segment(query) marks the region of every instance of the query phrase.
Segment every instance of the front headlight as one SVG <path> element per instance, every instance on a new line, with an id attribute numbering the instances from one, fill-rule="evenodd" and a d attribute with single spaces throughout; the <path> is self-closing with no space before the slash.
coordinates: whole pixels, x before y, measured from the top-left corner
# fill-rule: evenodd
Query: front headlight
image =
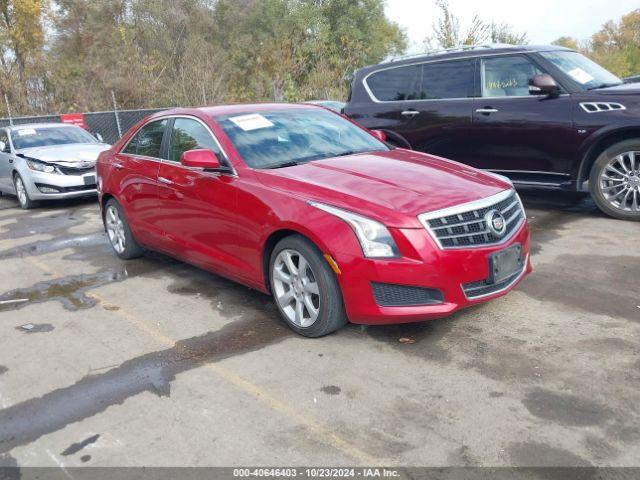
<path id="1" fill-rule="evenodd" d="M 336 216 L 349 224 L 357 236 L 365 257 L 372 258 L 379 258 L 398 257 L 399 253 L 398 249 L 389 231 L 382 223 L 366 217 L 344 210 L 317 202 L 309 201 L 310 205 Z"/>
<path id="2" fill-rule="evenodd" d="M 47 173 L 59 173 L 53 165 L 38 161 L 32 160 L 26 160 L 26 163 L 29 169 L 36 171 Z"/>

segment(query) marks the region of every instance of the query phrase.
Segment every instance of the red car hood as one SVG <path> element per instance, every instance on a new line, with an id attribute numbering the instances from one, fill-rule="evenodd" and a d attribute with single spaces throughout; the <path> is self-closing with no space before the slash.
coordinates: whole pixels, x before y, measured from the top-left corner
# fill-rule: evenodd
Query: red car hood
<path id="1" fill-rule="evenodd" d="M 314 161 L 301 165 L 270 170 L 257 170 L 259 179 L 266 185 L 308 199 L 335 206 L 377 219 L 390 226 L 421 228 L 416 216 L 422 213 L 441 209 L 487 197 L 512 187 L 508 183 L 474 168 L 441 158 L 403 149 L 396 149 L 391 151 L 359 154 Z"/>

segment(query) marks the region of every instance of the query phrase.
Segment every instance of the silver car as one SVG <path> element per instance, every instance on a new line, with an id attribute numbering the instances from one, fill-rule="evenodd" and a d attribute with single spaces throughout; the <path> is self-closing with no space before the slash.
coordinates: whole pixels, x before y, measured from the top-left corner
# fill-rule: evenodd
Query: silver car
<path id="1" fill-rule="evenodd" d="M 85 130 L 77 126 L 57 123 L 43 123 L 13 126 L 0 128 L 0 192 L 16 195 L 23 209 L 35 208 L 38 200 L 60 199 L 78 197 L 96 194 L 95 164 L 99 153 L 110 148 L 107 144 L 100 142 Z"/>

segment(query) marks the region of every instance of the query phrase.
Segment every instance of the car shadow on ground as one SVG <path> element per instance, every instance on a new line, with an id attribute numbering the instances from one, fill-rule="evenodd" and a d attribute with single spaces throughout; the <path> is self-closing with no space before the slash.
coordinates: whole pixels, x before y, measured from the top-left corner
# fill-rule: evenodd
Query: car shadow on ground
<path id="1" fill-rule="evenodd" d="M 46 210 L 51 210 L 65 208 L 82 207 L 94 204 L 98 209 L 97 196 L 86 196 L 88 197 L 83 197 L 54 200 L 41 200 L 37 202 L 37 207 L 32 210 L 35 212 Z M 17 198 L 14 195 L 3 193 L 0 196 L 0 210 L 11 209 L 20 209 L 20 205 Z"/>
<path id="2" fill-rule="evenodd" d="M 550 213 L 555 212 L 562 212 L 572 214 L 580 214 L 590 217 L 607 217 L 598 208 L 588 193 L 556 190 L 526 189 L 517 189 L 526 210 L 532 209 L 546 211 Z"/>

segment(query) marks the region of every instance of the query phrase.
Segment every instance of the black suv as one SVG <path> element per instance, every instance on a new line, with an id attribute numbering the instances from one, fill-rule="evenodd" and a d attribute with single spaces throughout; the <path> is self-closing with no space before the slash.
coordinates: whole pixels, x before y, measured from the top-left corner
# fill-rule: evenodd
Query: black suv
<path id="1" fill-rule="evenodd" d="M 508 176 L 516 185 L 590 192 L 599 207 L 608 214 L 621 219 L 640 221 L 640 83 L 623 83 L 619 78 L 577 52 L 557 46 L 473 46 L 392 60 L 356 71 L 350 96 L 344 113 L 365 127 L 385 131 L 389 143 L 449 158 Z"/>

